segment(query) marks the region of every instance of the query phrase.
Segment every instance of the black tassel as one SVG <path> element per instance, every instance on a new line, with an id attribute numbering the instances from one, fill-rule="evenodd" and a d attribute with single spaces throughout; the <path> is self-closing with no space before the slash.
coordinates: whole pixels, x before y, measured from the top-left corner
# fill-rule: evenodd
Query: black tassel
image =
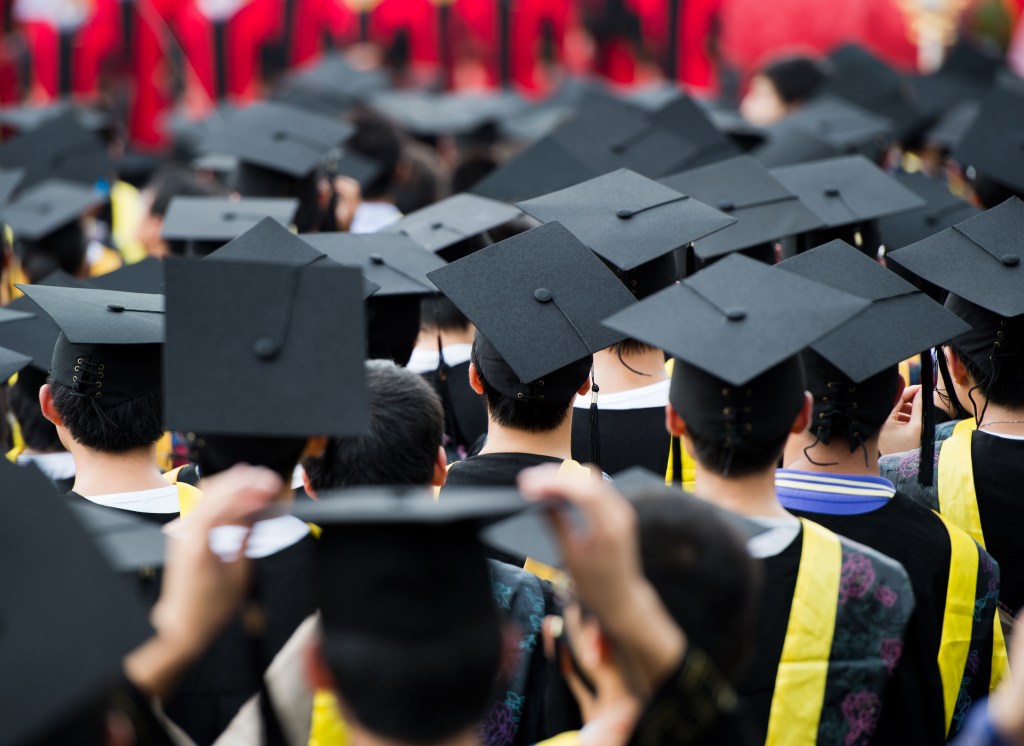
<path id="1" fill-rule="evenodd" d="M 934 385 L 934 371 L 931 351 L 929 350 L 921 355 L 921 389 L 920 393 L 922 403 L 921 412 L 921 438 L 920 461 L 918 481 L 921 486 L 930 487 L 934 480 L 934 459 L 935 449 L 934 438 L 935 418 L 933 397 Z"/>
<path id="2" fill-rule="evenodd" d="M 600 467 L 601 463 L 599 423 L 598 416 L 598 396 L 600 389 L 592 377 L 591 394 L 591 399 L 589 416 L 590 438 L 590 448 L 591 462 Z"/>

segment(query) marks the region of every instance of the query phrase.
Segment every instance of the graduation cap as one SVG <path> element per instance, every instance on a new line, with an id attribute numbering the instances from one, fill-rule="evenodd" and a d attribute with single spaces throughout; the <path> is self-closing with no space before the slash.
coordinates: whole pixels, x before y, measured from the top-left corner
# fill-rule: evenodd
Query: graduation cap
<path id="1" fill-rule="evenodd" d="M 74 105 L 67 101 L 59 101 L 45 105 L 27 103 L 0 107 L 0 125 L 19 133 L 31 131 L 58 117 L 70 114 L 82 127 L 91 132 L 101 134 L 110 129 L 114 123 L 114 118 L 111 113 L 95 107 Z"/>
<path id="2" fill-rule="evenodd" d="M 488 243 L 483 237 L 489 231 L 502 226 L 520 217 L 523 212 L 516 207 L 485 197 L 465 193 L 451 196 L 407 215 L 395 223 L 385 228 L 380 232 L 402 234 L 424 248 L 435 253 L 446 261 L 453 261 Z"/>
<path id="3" fill-rule="evenodd" d="M 442 94 L 416 91 L 381 91 L 370 96 L 368 106 L 414 135 L 421 137 L 434 137 L 448 135 L 468 135 L 517 114 L 527 108 L 528 104 L 522 97 L 509 93 L 483 94 L 478 92 Z"/>
<path id="4" fill-rule="evenodd" d="M 7 348 L 0 346 L 0 383 L 6 382 L 12 376 L 27 367 L 33 362 L 31 357 Z"/>
<path id="5" fill-rule="evenodd" d="M 811 345 L 812 349 L 841 371 L 852 382 L 859 383 L 922 351 L 942 343 L 966 331 L 970 327 L 912 285 L 845 242 L 836 240 L 781 262 L 778 268 L 870 301 L 867 308 Z M 893 323 L 899 319 L 906 323 Z"/>
<path id="6" fill-rule="evenodd" d="M 685 168 L 691 168 L 716 162 L 739 154 L 739 149 L 725 134 L 716 127 L 708 113 L 693 99 L 688 96 L 680 94 L 677 89 L 676 94 L 650 115 L 651 122 L 678 136 L 683 137 L 693 149 Z"/>
<path id="7" fill-rule="evenodd" d="M 240 236 L 268 217 L 285 226 L 290 225 L 298 209 L 298 200 L 290 198 L 273 198 L 187 197 L 181 196 L 172 199 L 163 220 L 161 236 L 165 241 L 181 243 L 182 249 L 173 253 L 206 255 L 226 243 Z"/>
<path id="8" fill-rule="evenodd" d="M 0 170 L 0 206 L 7 204 L 23 180 L 25 173 L 24 169 Z"/>
<path id="9" fill-rule="evenodd" d="M 662 184 L 693 197 L 736 219 L 736 222 L 711 235 L 697 240 L 694 247 L 697 256 L 703 263 L 731 252 L 763 246 L 783 237 L 795 235 L 824 226 L 824 222 L 751 156 L 738 156 L 715 164 L 683 172 L 660 180 Z"/>
<path id="10" fill-rule="evenodd" d="M 0 345 L 30 357 L 32 368 L 45 374 L 49 370 L 55 346 L 60 330 L 56 323 L 29 297 L 23 296 L 16 299 L 0 310 L 0 322 L 9 322 L 0 324 Z M 89 283 L 78 279 L 58 270 L 34 285 L 37 287 L 49 285 L 59 287 L 90 287 Z"/>
<path id="11" fill-rule="evenodd" d="M 325 263 L 303 266 L 237 261 L 190 261 L 165 259 L 167 321 L 164 366 L 167 427 L 207 435 L 305 437 L 318 434 L 363 435 L 368 425 L 363 358 L 364 349 L 363 282 L 359 270 Z"/>
<path id="12" fill-rule="evenodd" d="M 933 125 L 928 128 L 923 136 L 925 143 L 948 151 L 956 148 L 973 124 L 978 115 L 980 108 L 980 102 L 976 100 L 961 101 L 939 115 Z"/>
<path id="13" fill-rule="evenodd" d="M 868 159 L 860 155 L 842 157 L 772 169 L 771 174 L 787 188 L 798 196 L 826 225 L 827 229 L 855 228 L 875 219 L 925 206 L 924 200 L 885 173 Z M 810 240 L 811 245 L 827 242 Z M 825 234 L 829 239 L 843 236 Z M 876 246 L 866 245 L 873 253 Z"/>
<path id="14" fill-rule="evenodd" d="M 484 548 L 479 536 L 482 527 L 523 510 L 529 505 L 515 490 L 482 490 L 437 500 L 426 490 L 365 488 L 321 494 L 317 501 L 295 507 L 294 515 L 324 528 L 317 550 L 318 600 L 326 635 L 325 652 L 330 662 L 332 638 L 352 634 L 409 642 L 440 635 L 447 638 L 465 628 L 482 624 L 499 625 Z M 362 599 L 359 604 L 350 603 L 352 598 Z"/>
<path id="15" fill-rule="evenodd" d="M 551 135 L 539 140 L 517 153 L 476 183 L 470 190 L 474 195 L 512 203 L 531 198 L 574 185 L 613 169 L 602 169 L 594 165 L 583 156 L 569 152 L 555 136 Z"/>
<path id="16" fill-rule="evenodd" d="M 432 295 L 438 292 L 437 287 L 426 277 L 429 272 L 444 266 L 446 262 L 401 233 L 352 234 L 344 232 L 303 234 L 299 238 L 338 264 L 360 268 L 366 277 L 380 288 L 374 297 L 401 295 Z"/>
<path id="17" fill-rule="evenodd" d="M 443 260 L 399 233 L 352 234 L 347 233 L 304 234 L 301 238 L 339 264 L 360 268 L 367 279 L 380 289 L 366 303 L 367 321 L 368 357 L 372 359 L 391 359 L 401 366 L 408 363 L 420 331 L 420 303 L 423 296 L 438 294 L 437 288 L 427 277 L 427 273 L 446 264 Z"/>
<path id="18" fill-rule="evenodd" d="M 264 262 L 294 266 L 304 266 L 325 260 L 324 253 L 312 247 L 309 242 L 302 240 L 273 218 L 266 217 L 222 247 L 207 255 L 206 260 L 233 261 Z"/>
<path id="19" fill-rule="evenodd" d="M 877 112 L 893 122 L 901 139 L 912 135 L 922 123 L 923 115 L 915 99 L 913 91 L 903 75 L 861 46 L 850 44 L 838 48 L 829 57 L 831 71 L 823 86 L 825 91 L 848 100 L 869 111 Z"/>
<path id="20" fill-rule="evenodd" d="M 636 302 L 633 297 L 608 268 L 560 223 L 548 223 L 479 251 L 452 264 L 429 273 L 429 277 L 479 331 L 477 339 L 482 376 L 506 396 L 568 401 L 582 382 L 542 382 L 545 377 L 625 338 L 600 324 L 601 319 Z"/>
<path id="21" fill-rule="evenodd" d="M 229 117 L 225 126 L 216 128 L 206 134 L 201 143 L 202 151 L 236 155 L 245 164 L 296 179 L 302 179 L 321 164 L 332 150 L 336 149 L 355 132 L 352 124 L 333 118 L 322 116 L 279 103 L 262 102 L 237 111 Z"/>
<path id="22" fill-rule="evenodd" d="M 40 241 L 80 219 L 87 212 L 107 202 L 107 198 L 91 187 L 78 183 L 59 180 L 47 180 L 28 189 L 3 209 L 2 217 L 19 241 Z"/>
<path id="23" fill-rule="evenodd" d="M 23 188 L 51 178 L 57 178 L 91 185 L 109 180 L 114 175 L 114 169 L 103 144 L 98 137 L 84 128 L 70 112 L 44 123 L 32 130 L 0 145 L 0 164 L 5 168 L 24 168 L 25 173 Z"/>
<path id="24" fill-rule="evenodd" d="M 4 723 L 4 741 L 11 743 L 37 742 L 89 706 L 101 704 L 106 688 L 121 677 L 122 657 L 151 636 L 146 612 L 129 586 L 116 573 L 56 493 L 51 482 L 33 466 L 16 466 L 0 459 L 0 480 L 5 485 L 0 529 L 0 554 L 6 567 L 20 570 L 4 573 L 0 579 L 0 596 L 3 600 L 3 633 L 0 637 L 0 657 L 4 662 L 4 677 L 18 685 L 6 687 L 0 702 L 0 716 Z M 48 540 L 38 540 L 43 529 Z"/>
<path id="25" fill-rule="evenodd" d="M 912 244 L 982 212 L 971 204 L 950 192 L 946 185 L 935 181 L 922 173 L 897 172 L 893 177 L 927 202 L 924 207 L 880 219 L 878 224 L 882 240 L 888 251 Z"/>
<path id="26" fill-rule="evenodd" d="M 964 38 L 960 38 L 948 51 L 942 66 L 937 72 L 927 75 L 911 75 L 907 80 L 919 106 L 930 116 L 934 118 L 960 104 L 977 102 L 989 88 L 998 73 L 1005 65 L 1001 55 L 991 54 Z"/>
<path id="27" fill-rule="evenodd" d="M 734 253 L 678 284 L 606 319 L 607 327 L 668 352 L 676 359 L 669 401 L 695 431 L 732 443 L 775 438 L 785 433 L 802 405 L 804 387 L 797 353 L 866 308 L 867 301 Z"/>
<path id="28" fill-rule="evenodd" d="M 139 293 L 163 293 L 163 265 L 159 259 L 152 257 L 148 257 L 132 264 L 127 264 L 116 270 L 90 279 L 90 285 L 100 289 Z"/>
<path id="29" fill-rule="evenodd" d="M 767 141 L 755 150 L 756 159 L 766 166 L 771 167 L 807 162 L 833 156 L 860 153 L 875 161 L 885 152 L 892 134 L 892 123 L 876 113 L 833 96 L 822 95 L 808 102 L 766 131 Z"/>
<path id="30" fill-rule="evenodd" d="M 101 409 L 107 409 L 159 388 L 160 350 L 164 335 L 164 298 L 157 294 L 132 293 L 90 288 L 68 288 L 40 285 L 17 285 L 20 289 L 52 319 L 61 331 L 53 347 L 50 371 L 54 381 L 68 388 L 74 395 L 90 400 Z"/>
<path id="31" fill-rule="evenodd" d="M 390 86 L 389 76 L 381 69 L 364 70 L 355 68 L 341 54 L 330 54 L 313 65 L 289 74 L 272 95 L 275 100 L 320 113 L 335 115 L 343 112 L 367 98 L 372 94 Z"/>
<path id="32" fill-rule="evenodd" d="M 735 219 L 689 196 L 626 169 L 622 169 L 574 186 L 518 204 L 525 212 L 545 222 L 558 221 L 607 263 L 638 297 L 645 296 L 676 280 L 674 252 L 699 239 L 734 223 Z M 667 257 L 667 266 L 651 264 Z"/>
<path id="33" fill-rule="evenodd" d="M 993 180 L 1017 192 L 1024 194 L 1024 129 L 1019 125 L 1024 119 L 1024 81 L 1007 75 L 1000 78 L 983 99 L 976 117 L 958 145 L 953 150 L 953 156 L 960 162 L 974 167 L 978 175 Z"/>

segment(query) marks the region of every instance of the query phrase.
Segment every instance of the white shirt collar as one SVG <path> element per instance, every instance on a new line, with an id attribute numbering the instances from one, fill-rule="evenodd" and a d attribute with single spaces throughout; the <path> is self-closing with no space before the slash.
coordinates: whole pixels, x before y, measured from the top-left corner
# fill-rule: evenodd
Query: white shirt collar
<path id="1" fill-rule="evenodd" d="M 291 515 L 287 515 L 258 522 L 253 525 L 246 552 L 246 556 L 252 559 L 260 559 L 277 553 L 295 544 L 309 534 L 310 530 L 307 524 Z M 241 526 L 217 526 L 210 531 L 209 542 L 211 549 L 226 561 L 233 561 L 237 556 L 246 533 L 246 528 Z"/>
<path id="2" fill-rule="evenodd" d="M 661 407 L 665 407 L 668 403 L 669 389 L 672 381 L 666 379 L 646 386 L 613 393 L 599 393 L 597 404 L 599 410 L 628 410 Z M 591 397 L 589 393 L 583 396 L 577 396 L 574 401 L 574 407 L 582 409 L 589 408 Z"/>
<path id="3" fill-rule="evenodd" d="M 439 357 L 436 348 L 430 348 L 416 347 L 413 351 L 409 361 L 405 367 L 412 372 L 419 374 L 435 371 L 438 367 Z M 443 355 L 448 366 L 454 366 L 462 364 L 470 360 L 472 345 L 463 343 L 450 345 L 443 347 Z"/>
<path id="4" fill-rule="evenodd" d="M 180 512 L 178 490 L 176 485 L 168 485 L 167 487 L 95 496 L 81 496 L 98 505 L 134 512 L 152 514 L 176 514 Z"/>

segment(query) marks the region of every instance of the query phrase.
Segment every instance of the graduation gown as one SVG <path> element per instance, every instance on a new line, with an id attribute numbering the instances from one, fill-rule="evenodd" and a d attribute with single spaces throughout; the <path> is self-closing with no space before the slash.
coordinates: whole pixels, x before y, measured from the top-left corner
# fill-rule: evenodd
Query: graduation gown
<path id="1" fill-rule="evenodd" d="M 519 471 L 542 464 L 563 464 L 563 460 L 547 456 L 524 453 L 492 453 L 472 456 L 462 461 L 456 462 L 449 467 L 447 481 L 441 491 L 442 498 L 447 487 L 489 486 L 494 487 L 515 487 Z"/>
<path id="2" fill-rule="evenodd" d="M 907 575 L 897 563 L 866 547 L 850 542 L 809 521 L 801 521 L 798 535 L 779 552 L 762 559 L 763 583 L 756 616 L 758 620 L 753 661 L 737 687 L 740 715 L 747 721 L 757 742 L 774 742 L 784 734 L 791 742 L 858 745 L 870 743 L 891 674 L 899 660 L 905 628 L 913 608 L 913 592 Z M 767 534 L 751 541 L 763 542 Z"/>
<path id="3" fill-rule="evenodd" d="M 1019 498 L 1020 485 L 1024 482 L 1024 441 L 975 430 L 972 420 L 944 423 L 936 428 L 936 456 L 932 487 L 923 487 L 916 481 L 921 467 L 919 450 L 883 457 L 880 461 L 881 474 L 895 484 L 898 489 L 928 507 L 940 511 L 943 516 L 967 532 L 998 562 L 1001 571 L 1000 588 L 1001 606 L 1014 615 L 1024 604 L 1024 548 L 1019 539 L 1019 527 L 1024 517 L 1024 507 Z"/>
<path id="4" fill-rule="evenodd" d="M 450 458 L 464 458 L 474 445 L 487 431 L 487 415 L 485 399 L 470 388 L 468 377 L 469 360 L 456 365 L 448 366 L 442 375 L 440 371 L 425 372 L 420 374 L 424 379 L 438 394 L 444 406 L 446 447 Z"/>
<path id="5" fill-rule="evenodd" d="M 916 604 L 908 626 L 902 657 L 897 666 L 873 743 L 940 743 L 957 734 L 972 703 L 988 695 L 993 655 L 993 626 L 998 600 L 999 569 L 989 554 L 948 522 L 899 492 L 887 497 L 869 494 L 882 480 L 847 479 L 840 475 L 822 475 L 781 469 L 777 475 L 777 489 L 783 506 L 796 515 L 808 518 L 836 533 L 877 550 L 901 563 L 911 578 Z M 970 631 L 966 646 L 950 638 L 954 630 L 961 628 Z M 824 476 L 832 479 L 832 484 L 821 483 Z"/>

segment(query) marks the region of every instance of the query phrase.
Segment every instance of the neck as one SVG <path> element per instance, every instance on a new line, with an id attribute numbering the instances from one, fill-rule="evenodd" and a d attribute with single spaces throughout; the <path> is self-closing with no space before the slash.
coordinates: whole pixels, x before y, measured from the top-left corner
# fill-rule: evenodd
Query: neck
<path id="1" fill-rule="evenodd" d="M 641 713 L 641 703 L 627 687 L 618 673 L 610 675 L 593 675 L 594 683 L 597 690 L 596 698 L 580 702 L 581 712 L 585 724 L 609 736 L 621 736 L 621 740 L 612 737 L 607 743 L 626 743 Z"/>
<path id="2" fill-rule="evenodd" d="M 408 742 L 378 736 L 356 726 L 351 727 L 351 740 L 352 746 L 409 746 Z M 480 742 L 475 729 L 467 729 L 463 733 L 431 743 L 430 746 L 479 746 Z"/>
<path id="3" fill-rule="evenodd" d="M 594 378 L 603 393 L 615 393 L 647 386 L 669 379 L 665 368 L 665 357 L 661 350 L 650 349 L 634 354 L 624 354 L 620 357 L 613 347 L 594 353 Z"/>
<path id="4" fill-rule="evenodd" d="M 570 403 L 569 413 L 564 422 L 556 429 L 541 433 L 528 432 L 503 426 L 488 415 L 488 426 L 486 443 L 479 453 L 483 454 L 508 453 L 526 453 L 551 457 L 566 460 L 571 459 L 572 408 Z"/>
<path id="5" fill-rule="evenodd" d="M 996 432 L 1011 435 L 1024 435 L 1024 409 L 1013 409 L 1000 405 L 989 403 L 985 409 L 983 418 L 979 425 L 979 429 L 986 432 Z M 977 413 L 981 414 L 983 405 L 979 405 Z"/>
<path id="6" fill-rule="evenodd" d="M 435 328 L 421 328 L 415 344 L 416 348 L 426 349 L 435 352 L 437 351 L 438 337 L 440 336 L 442 348 L 458 344 L 472 344 L 475 333 L 474 329 L 471 325 L 467 330 L 439 330 Z"/>
<path id="7" fill-rule="evenodd" d="M 761 472 L 740 477 L 724 477 L 708 470 L 697 461 L 695 472 L 695 495 L 736 514 L 754 517 L 784 517 L 789 515 L 781 505 L 775 492 L 774 469 L 768 469 Z"/>
<path id="8" fill-rule="evenodd" d="M 123 453 L 103 453 L 74 444 L 71 449 L 75 463 L 76 473 L 73 491 L 87 497 L 167 487 L 169 483 L 162 477 L 156 461 L 155 446 L 137 449 Z"/>
<path id="9" fill-rule="evenodd" d="M 817 473 L 828 473 L 861 476 L 879 476 L 878 455 L 878 438 L 873 438 L 851 453 L 847 441 L 841 437 L 835 437 L 830 445 L 819 442 L 815 443 L 816 438 L 807 431 L 798 435 L 793 435 L 788 439 L 784 453 L 783 462 L 785 468 Z"/>

